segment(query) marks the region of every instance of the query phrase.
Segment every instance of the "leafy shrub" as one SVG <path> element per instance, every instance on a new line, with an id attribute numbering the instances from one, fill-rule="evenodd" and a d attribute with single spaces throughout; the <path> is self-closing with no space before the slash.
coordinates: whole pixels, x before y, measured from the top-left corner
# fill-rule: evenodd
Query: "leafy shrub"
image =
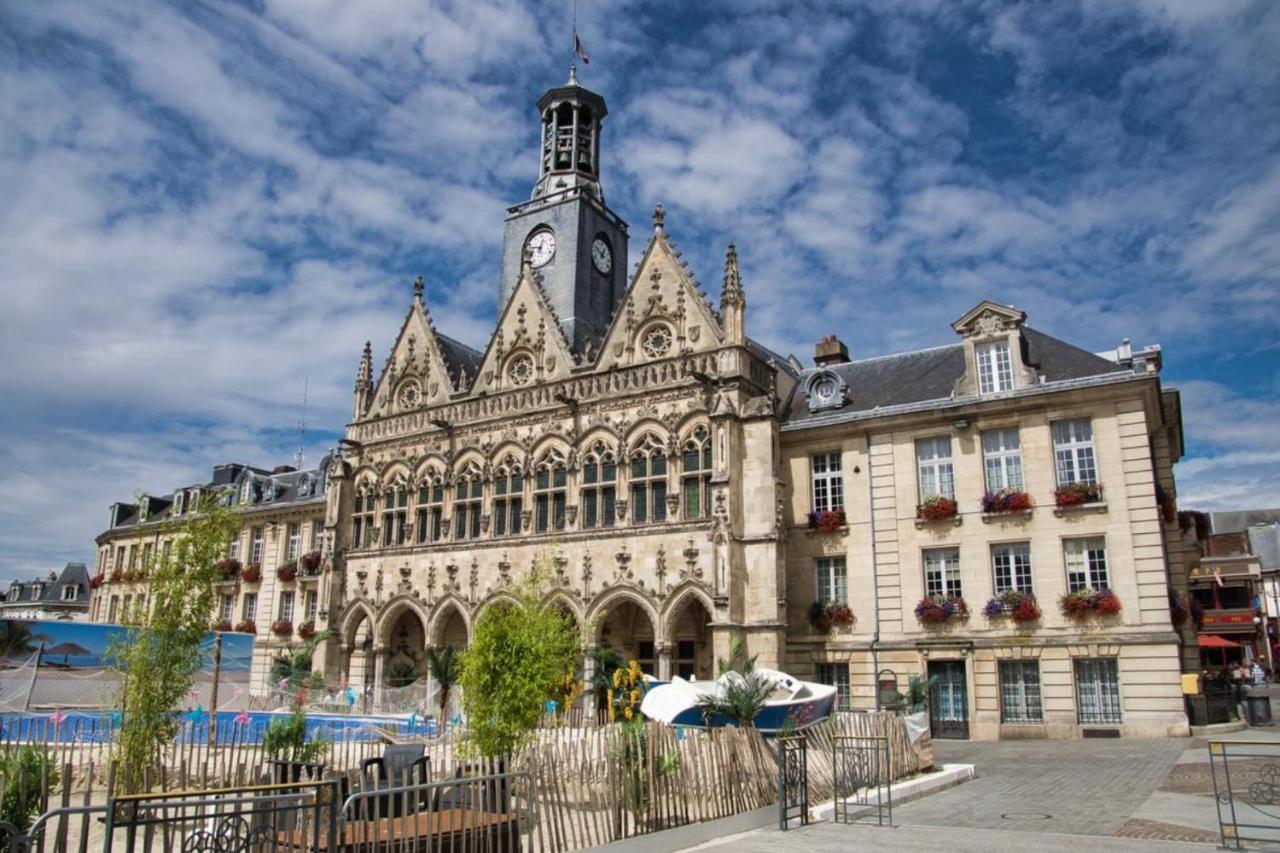
<path id="1" fill-rule="evenodd" d="M 0 798 L 0 821 L 10 823 L 20 832 L 25 832 L 35 817 L 40 813 L 46 792 L 57 784 L 59 775 L 51 756 L 31 745 L 26 745 L 18 749 L 0 756 L 0 772 L 4 779 L 4 786 Z M 47 789 L 44 773 L 48 766 Z"/>

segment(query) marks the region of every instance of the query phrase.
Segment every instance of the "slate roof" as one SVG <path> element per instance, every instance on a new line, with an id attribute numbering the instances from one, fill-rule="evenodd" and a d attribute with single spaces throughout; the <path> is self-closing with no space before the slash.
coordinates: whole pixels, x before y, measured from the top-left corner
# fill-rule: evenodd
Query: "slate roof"
<path id="1" fill-rule="evenodd" d="M 1228 511 L 1214 511 L 1209 513 L 1212 532 L 1216 534 L 1221 533 L 1235 533 L 1244 532 L 1254 525 L 1280 522 L 1280 508 Z"/>
<path id="2" fill-rule="evenodd" d="M 827 368 L 809 367 L 800 373 L 800 382 L 783 405 L 781 415 L 784 425 L 792 428 L 853 419 L 893 407 L 952 401 L 953 388 L 964 373 L 964 344 L 958 343 L 942 346 L 852 361 Z M 1025 359 L 1043 375 L 1046 383 L 1067 382 L 1109 376 L 1120 378 L 1132 376 L 1133 371 L 1053 337 L 1024 326 L 1022 330 L 1027 351 Z M 834 371 L 847 385 L 849 402 L 839 408 L 810 412 L 803 386 L 809 376 L 826 368 Z"/>
<path id="3" fill-rule="evenodd" d="M 461 371 L 465 370 L 468 380 L 468 386 L 478 373 L 484 354 L 455 339 L 440 333 L 436 332 L 437 340 L 449 374 L 456 381 Z"/>
<path id="4" fill-rule="evenodd" d="M 5 591 L 5 599 L 3 604 L 10 607 L 31 606 L 38 602 L 43 605 L 58 605 L 69 608 L 87 607 L 90 599 L 90 577 L 85 563 L 71 562 L 54 578 L 47 577 L 28 581 L 14 582 Z M 64 601 L 62 597 L 63 586 L 69 583 L 77 585 L 77 598 L 73 601 Z M 33 599 L 30 594 L 37 585 L 42 585 L 41 593 L 38 598 Z M 18 590 L 18 597 L 10 597 L 16 586 Z"/>

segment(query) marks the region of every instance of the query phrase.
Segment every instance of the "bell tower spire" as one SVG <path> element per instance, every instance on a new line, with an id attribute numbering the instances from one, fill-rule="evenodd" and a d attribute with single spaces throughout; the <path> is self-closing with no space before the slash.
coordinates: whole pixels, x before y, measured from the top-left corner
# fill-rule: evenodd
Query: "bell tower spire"
<path id="1" fill-rule="evenodd" d="M 538 110 L 541 117 L 541 153 L 539 177 L 532 194 L 534 200 L 577 187 L 603 201 L 599 170 L 602 121 L 608 112 L 603 97 L 583 87 L 577 79 L 576 65 L 571 63 L 568 82 L 563 86 L 549 89 L 538 102 Z"/>

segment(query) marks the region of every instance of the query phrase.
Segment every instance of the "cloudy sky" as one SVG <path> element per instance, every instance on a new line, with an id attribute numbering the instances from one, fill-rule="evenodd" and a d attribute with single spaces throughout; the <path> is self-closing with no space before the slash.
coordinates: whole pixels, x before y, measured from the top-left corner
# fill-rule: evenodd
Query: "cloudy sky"
<path id="1" fill-rule="evenodd" d="M 205 479 L 213 463 L 240 460 L 264 466 L 291 460 L 306 383 L 309 458 L 335 439 L 349 415 L 356 359 L 366 337 L 384 355 L 421 273 L 438 328 L 481 348 L 495 314 L 503 207 L 527 197 L 536 171 L 536 97 L 566 76 L 570 0 L 253 0 L 226 2 L 4 0 L 0 12 L 0 578 L 31 575 L 73 559 L 90 560 L 110 502 Z M 1177 469 L 1182 507 L 1280 506 L 1280 6 L 1265 0 L 1083 0 L 1045 4 L 903 0 L 891 3 L 580 1 L 579 26 L 592 60 L 581 79 L 609 100 L 603 167 L 607 199 L 633 226 L 633 262 L 657 201 L 666 205 L 668 228 L 714 294 L 727 240 L 739 244 L 753 337 L 807 359 L 818 336 L 838 331 L 857 357 L 948 342 L 950 321 L 983 297 L 1022 306 L 1035 327 L 1092 349 L 1159 342 L 1166 352 L 1165 381 L 1183 389 L 1189 456 Z"/>

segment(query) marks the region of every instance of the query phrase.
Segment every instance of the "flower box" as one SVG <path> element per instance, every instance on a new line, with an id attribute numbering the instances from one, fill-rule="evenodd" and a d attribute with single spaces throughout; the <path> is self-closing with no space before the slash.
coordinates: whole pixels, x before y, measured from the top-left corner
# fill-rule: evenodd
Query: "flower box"
<path id="1" fill-rule="evenodd" d="M 1018 489 L 1007 488 L 994 492 L 986 492 L 981 499 L 982 512 L 987 515 L 1014 514 L 1028 512 L 1033 508 L 1034 504 L 1030 495 L 1026 492 Z"/>
<path id="2" fill-rule="evenodd" d="M 212 626 L 212 630 L 216 632 L 231 632 L 233 628 L 231 621 L 223 619 L 217 622 Z"/>
<path id="3" fill-rule="evenodd" d="M 252 620 L 245 620 L 235 626 L 234 630 L 237 632 L 256 635 L 257 631 L 255 622 Z"/>
<path id="4" fill-rule="evenodd" d="M 295 580 L 298 574 L 297 561 L 289 561 L 278 567 L 276 572 L 278 579 L 285 582 L 289 582 Z"/>
<path id="5" fill-rule="evenodd" d="M 825 603 L 815 600 L 809 607 L 807 613 L 808 621 L 812 627 L 821 632 L 829 631 L 833 626 L 844 626 L 852 624 L 854 620 L 854 613 L 847 604 L 833 603 Z"/>
<path id="6" fill-rule="evenodd" d="M 298 634 L 301 639 L 305 640 L 315 636 L 316 630 L 314 620 L 308 620 L 300 625 L 298 628 Z"/>
<path id="7" fill-rule="evenodd" d="M 1010 616 L 1016 624 L 1023 624 L 1040 620 L 1042 612 L 1033 594 L 1014 590 L 1008 590 L 989 600 L 984 607 L 983 612 L 989 618 L 997 618 L 1005 616 Z"/>
<path id="8" fill-rule="evenodd" d="M 312 551 L 302 556 L 299 561 L 300 568 L 308 575 L 313 575 L 318 573 L 322 560 L 322 556 L 320 551 Z"/>
<path id="9" fill-rule="evenodd" d="M 293 631 L 293 626 L 291 621 L 281 619 L 272 624 L 271 629 L 272 633 L 278 636 L 282 636 L 286 637 L 292 635 Z"/>
<path id="10" fill-rule="evenodd" d="M 953 498 L 941 495 L 933 495 L 926 498 L 917 508 L 917 518 L 924 522 L 938 522 L 956 518 L 958 514 L 958 504 Z"/>
<path id="11" fill-rule="evenodd" d="M 1121 611 L 1120 599 L 1111 590 L 1100 590 L 1084 589 L 1064 594 L 1060 599 L 1062 613 L 1069 618 L 1081 620 L 1093 615 L 1108 616 L 1118 615 Z"/>
<path id="12" fill-rule="evenodd" d="M 233 578 L 239 574 L 242 569 L 242 565 L 239 560 L 232 558 L 225 558 L 218 561 L 215 565 L 216 570 L 222 575 L 223 580 L 228 580 Z"/>
<path id="13" fill-rule="evenodd" d="M 112 571 L 110 578 L 110 582 L 114 583 L 118 583 L 123 580 L 124 574 L 121 569 L 116 569 Z"/>
<path id="14" fill-rule="evenodd" d="M 915 607 L 915 615 L 922 624 L 940 624 L 952 619 L 966 619 L 970 613 L 962 596 L 946 596 L 936 595 L 923 598 Z"/>
<path id="15" fill-rule="evenodd" d="M 808 513 L 808 529 L 823 533 L 830 533 L 834 532 L 847 525 L 846 516 L 843 508 L 838 507 L 832 510 L 815 511 Z"/>
<path id="16" fill-rule="evenodd" d="M 90 579 L 90 588 L 95 590 L 101 587 L 105 580 L 105 575 L 99 574 Z"/>
<path id="17" fill-rule="evenodd" d="M 1098 483 L 1087 483 L 1077 482 L 1058 486 L 1054 493 L 1056 507 L 1063 509 L 1103 502 L 1103 486 Z"/>
<path id="18" fill-rule="evenodd" d="M 240 572 L 240 579 L 246 583 L 256 583 L 260 581 L 262 576 L 260 563 L 253 563 L 244 567 Z"/>

